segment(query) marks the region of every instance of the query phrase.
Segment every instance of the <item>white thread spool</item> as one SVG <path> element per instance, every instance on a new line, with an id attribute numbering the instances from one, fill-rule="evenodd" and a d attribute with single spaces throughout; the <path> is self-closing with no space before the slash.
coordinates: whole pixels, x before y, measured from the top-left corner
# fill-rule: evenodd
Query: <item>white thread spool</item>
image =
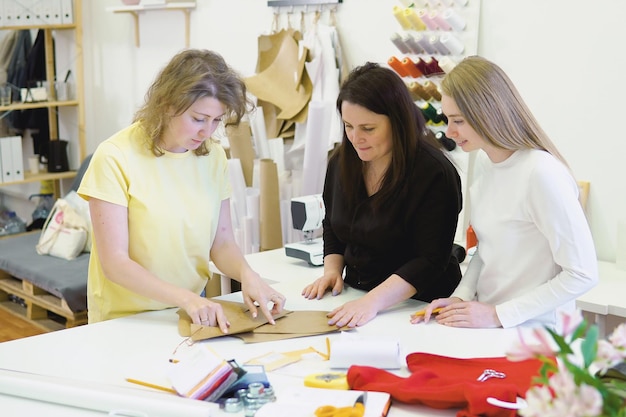
<path id="1" fill-rule="evenodd" d="M 439 40 L 447 50 L 449 50 L 451 55 L 460 55 L 464 52 L 464 47 L 463 43 L 452 34 L 450 33 L 445 33 L 440 36 Z"/>
<path id="2" fill-rule="evenodd" d="M 448 73 L 456 66 L 456 62 L 451 59 L 450 57 L 447 56 L 443 57 L 439 60 L 439 65 L 442 70 L 446 73 Z"/>
<path id="3" fill-rule="evenodd" d="M 463 31 L 466 27 L 466 22 L 463 17 L 456 13 L 454 9 L 450 8 L 443 11 L 443 18 L 449 25 L 453 29 L 457 31 Z"/>

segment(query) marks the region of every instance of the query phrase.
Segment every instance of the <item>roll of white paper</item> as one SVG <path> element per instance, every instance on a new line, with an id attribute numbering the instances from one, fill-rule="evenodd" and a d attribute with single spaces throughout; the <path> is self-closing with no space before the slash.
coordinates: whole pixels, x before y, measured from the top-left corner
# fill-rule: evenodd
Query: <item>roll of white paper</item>
<path id="1" fill-rule="evenodd" d="M 318 194 L 322 192 L 325 173 L 325 169 L 319 169 L 327 165 L 327 151 L 331 112 L 333 111 L 333 106 L 331 102 L 311 101 L 308 108 L 308 118 L 306 128 L 306 134 L 303 165 L 303 176 L 302 191 L 303 195 Z"/>
<path id="2" fill-rule="evenodd" d="M 124 410 L 146 414 L 150 416 L 175 417 L 183 416 L 190 417 L 209 417 L 219 408 L 218 404 L 180 397 L 174 394 L 156 392 L 132 388 L 58 378 L 7 370 L 0 370 L 0 393 L 7 395 L 72 407 L 109 413 L 116 410 Z"/>
<path id="3" fill-rule="evenodd" d="M 257 157 L 260 159 L 270 158 L 270 154 L 265 121 L 263 108 L 259 105 L 252 116 L 250 116 L 250 124 Z"/>
<path id="4" fill-rule="evenodd" d="M 393 340 L 337 340 L 331 344 L 329 364 L 331 368 L 348 368 L 353 365 L 370 366 L 385 369 L 399 369 L 401 366 L 399 341 Z"/>

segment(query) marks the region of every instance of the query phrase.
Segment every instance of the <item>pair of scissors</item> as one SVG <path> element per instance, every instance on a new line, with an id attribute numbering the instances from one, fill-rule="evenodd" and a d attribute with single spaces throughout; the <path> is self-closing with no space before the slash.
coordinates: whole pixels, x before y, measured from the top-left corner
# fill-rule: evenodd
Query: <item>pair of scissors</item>
<path id="1" fill-rule="evenodd" d="M 316 417 L 363 417 L 365 410 L 365 404 L 367 397 L 367 392 L 365 392 L 358 397 L 353 406 L 341 407 L 337 407 L 329 405 L 323 406 L 316 409 L 315 414 Z"/>

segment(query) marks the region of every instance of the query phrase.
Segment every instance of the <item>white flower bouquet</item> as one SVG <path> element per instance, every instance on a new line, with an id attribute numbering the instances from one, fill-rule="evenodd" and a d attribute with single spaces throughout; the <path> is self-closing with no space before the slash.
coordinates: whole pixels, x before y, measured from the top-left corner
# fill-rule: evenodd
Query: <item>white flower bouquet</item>
<path id="1" fill-rule="evenodd" d="M 542 360 L 543 364 L 533 386 L 526 392 L 526 406 L 518 410 L 518 414 L 523 417 L 626 417 L 626 382 L 616 377 L 610 377 L 610 370 L 623 369 L 623 365 L 626 360 L 626 323 L 619 324 L 606 340 L 598 338 L 598 329 L 596 325 L 589 325 L 583 318 L 580 312 L 563 316 L 563 330 L 561 335 L 549 328 L 532 330 L 537 342 L 527 343 L 522 336 L 519 342 L 507 355 L 508 359 L 514 361 L 535 358 Z"/>

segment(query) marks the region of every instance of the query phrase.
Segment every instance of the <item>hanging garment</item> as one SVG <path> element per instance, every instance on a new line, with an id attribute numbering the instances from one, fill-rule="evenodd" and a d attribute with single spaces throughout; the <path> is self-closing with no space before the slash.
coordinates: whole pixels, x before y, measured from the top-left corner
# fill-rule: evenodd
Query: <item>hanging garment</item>
<path id="1" fill-rule="evenodd" d="M 271 103 L 280 109 L 276 117 L 279 119 L 301 121 L 306 120 L 306 107 L 311 97 L 312 85 L 304 66 L 307 55 L 306 51 L 299 55 L 297 40 L 291 35 L 292 31 L 284 30 L 279 33 L 275 42 L 266 55 L 262 55 L 262 62 L 257 66 L 266 68 L 259 73 L 245 79 L 246 86 L 254 96 L 261 100 Z M 268 64 L 268 59 L 276 53 L 272 62 Z M 277 52 L 273 48 L 278 48 Z"/>
<path id="2" fill-rule="evenodd" d="M 19 31 L 12 30 L 5 34 L 0 45 L 0 85 L 7 83 L 8 75 L 8 69 L 16 47 L 18 42 L 18 37 Z M 0 134 L 2 137 L 7 136 L 12 136 L 12 132 L 9 128 L 9 124 L 3 114 L 0 120 Z"/>
<path id="3" fill-rule="evenodd" d="M 22 131 L 30 129 L 33 140 L 33 148 L 35 153 L 41 155 L 46 162 L 49 152 L 50 133 L 49 126 L 49 113 L 47 108 L 38 108 L 15 112 L 14 122 L 13 127 Z M 35 41 L 28 52 L 24 66 L 17 78 L 17 86 L 23 88 L 34 87 L 39 82 L 46 80 L 45 34 L 44 30 L 39 29 Z"/>

